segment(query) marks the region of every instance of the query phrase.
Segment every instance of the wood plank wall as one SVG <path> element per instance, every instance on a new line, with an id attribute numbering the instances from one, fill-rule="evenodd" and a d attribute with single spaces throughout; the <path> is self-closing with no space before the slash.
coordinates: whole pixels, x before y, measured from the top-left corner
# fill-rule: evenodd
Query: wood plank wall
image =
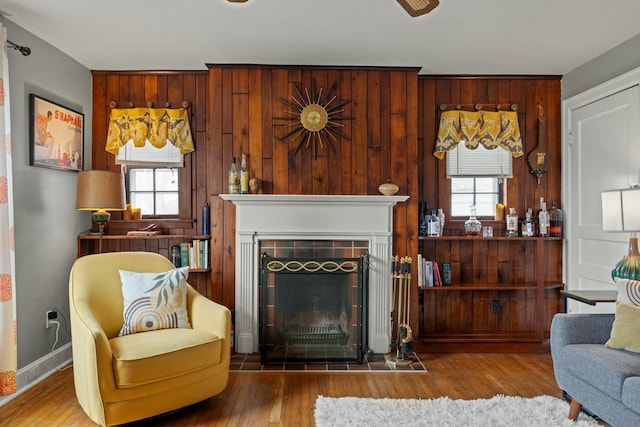
<path id="1" fill-rule="evenodd" d="M 433 154 L 438 129 L 440 104 L 512 103 L 518 105 L 518 119 L 523 142 L 525 155 L 513 160 L 513 178 L 508 180 L 506 199 L 507 211 L 509 207 L 515 207 L 519 215 L 523 217 L 527 208 L 539 209 L 539 200 L 542 195 L 550 206 L 551 200 L 560 202 L 561 192 L 561 87 L 560 76 L 420 76 L 418 85 L 420 111 L 418 129 L 420 168 L 419 177 L 420 201 L 428 201 L 430 207 L 443 207 L 450 226 L 460 228 L 464 220 L 458 223 L 452 222 L 446 207 L 450 205 L 450 184 L 446 176 L 446 167 L 445 160 L 438 160 Z M 530 173 L 526 158 L 528 153 L 536 147 L 538 140 L 537 105 L 543 106 L 547 133 L 547 147 L 553 158 L 550 170 L 542 177 L 539 189 L 535 176 Z"/>
<path id="2" fill-rule="evenodd" d="M 166 102 L 170 102 L 174 108 L 179 108 L 183 101 L 189 102 L 191 113 L 190 117 L 192 134 L 197 153 L 205 153 L 207 122 L 208 72 L 204 70 L 188 72 L 141 72 L 93 71 L 92 165 L 92 169 L 120 171 L 120 167 L 115 164 L 114 156 L 105 151 L 105 145 L 112 102 L 117 102 L 117 108 L 128 108 L 131 102 L 137 107 L 150 102 L 156 107 L 163 107 Z M 201 208 L 208 199 L 207 183 L 205 177 L 209 160 L 203 155 L 187 154 L 185 158 L 185 167 L 179 170 L 180 196 L 180 220 L 166 221 L 155 219 L 139 221 L 118 221 L 122 215 L 117 212 L 112 212 L 112 220 L 108 226 L 107 234 L 126 234 L 126 230 L 141 228 L 151 222 L 159 224 L 164 234 L 183 235 L 191 235 L 200 234 Z M 212 282 L 206 274 L 199 273 L 190 276 L 190 283 L 202 293 L 215 300 L 221 300 L 222 290 L 221 284 Z M 154 241 L 119 242 L 111 240 L 105 243 L 105 251 L 132 250 L 144 250 L 155 251 Z"/>
<path id="3" fill-rule="evenodd" d="M 438 160 L 433 154 L 438 127 L 440 104 L 472 104 L 484 103 L 517 104 L 519 124 L 522 136 L 525 155 L 513 161 L 514 177 L 507 180 L 506 199 L 507 212 L 509 207 L 515 207 L 521 219 L 529 206 L 536 212 L 539 208 L 539 197 L 544 197 L 550 209 L 550 201 L 561 201 L 561 84 L 559 76 L 420 76 L 418 85 L 420 113 L 418 119 L 420 201 L 428 201 L 430 207 L 443 207 L 446 217 L 445 234 L 462 235 L 465 218 L 451 218 L 447 208 L 450 204 L 450 182 L 446 177 L 446 165 L 444 160 Z M 518 284 L 521 280 L 535 281 L 537 265 L 544 265 L 543 275 L 545 283 L 560 283 L 562 279 L 562 242 L 549 242 L 545 247 L 545 260 L 536 264 L 532 253 L 509 251 L 510 269 L 513 263 L 525 265 L 526 277 L 519 278 L 507 277 L 499 280 Z M 537 105 L 543 106 L 547 136 L 547 147 L 553 159 L 550 169 L 541 179 L 540 188 L 527 163 L 527 154 L 534 149 L 538 143 Z M 469 260 L 467 267 L 473 265 L 473 272 L 463 270 L 458 274 L 467 274 L 466 282 L 473 273 L 473 282 L 483 282 L 483 272 L 491 272 L 500 266 L 490 265 L 482 257 L 486 250 L 474 245 L 464 245 L 474 253 L 458 253 L 460 258 Z M 560 300 L 557 290 L 546 291 L 544 316 L 547 335 L 553 315 L 560 309 Z M 429 326 L 428 322 L 448 322 L 443 316 L 434 320 L 425 314 L 423 328 L 427 331 L 464 331 L 466 327 L 453 324 Z M 521 319 L 512 311 L 504 315 L 509 327 L 523 331 L 534 328 L 533 318 Z M 458 242 L 424 242 L 419 245 L 422 252 L 434 253 L 436 245 L 448 253 L 446 246 L 455 244 L 457 251 L 461 250 Z M 496 235 L 504 235 L 505 223 L 482 219 L 483 224 L 493 225 Z M 470 331 L 487 325 L 487 319 L 479 315 L 466 330 Z M 463 311 L 462 301 L 454 301 L 449 321 L 454 322 L 456 313 Z M 519 300 L 514 292 L 509 298 L 513 304 L 522 304 L 526 298 Z M 485 298 L 487 292 L 479 294 Z"/>
<path id="4" fill-rule="evenodd" d="M 399 194 L 409 194 L 410 201 L 395 207 L 394 254 L 417 256 L 418 144 L 418 68 L 395 68 L 234 66 L 209 64 L 206 72 L 93 72 L 94 105 L 92 134 L 93 138 L 93 169 L 118 170 L 111 154 L 104 152 L 110 102 L 187 101 L 191 104 L 192 128 L 197 150 L 185 157 L 186 167 L 180 170 L 180 218 L 194 220 L 192 227 L 181 232 L 198 234 L 201 207 L 208 200 L 212 206 L 211 237 L 212 269 L 206 283 L 198 283 L 196 287 L 209 297 L 230 307 L 234 307 L 235 207 L 216 196 L 228 190 L 228 173 L 232 156 L 247 155 L 251 175 L 262 180 L 264 193 L 285 194 L 378 194 L 377 187 L 388 179 L 400 186 Z M 311 151 L 303 148 L 294 156 L 295 144 L 291 139 L 280 141 L 284 129 L 274 126 L 274 118 L 286 115 L 280 98 L 290 100 L 295 93 L 292 83 L 311 90 L 313 84 L 326 90 L 337 81 L 336 100 L 349 100 L 343 115 L 354 120 L 343 120 L 345 137 L 335 144 L 337 153 L 319 148 L 317 159 L 313 160 Z M 417 324 L 417 313 L 411 323 Z"/>

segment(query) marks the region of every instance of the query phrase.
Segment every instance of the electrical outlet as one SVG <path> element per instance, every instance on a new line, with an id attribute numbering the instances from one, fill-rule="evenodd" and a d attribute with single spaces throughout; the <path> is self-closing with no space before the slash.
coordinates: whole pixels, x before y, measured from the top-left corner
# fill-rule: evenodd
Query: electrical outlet
<path id="1" fill-rule="evenodd" d="M 28 381 L 29 383 L 33 381 L 40 376 L 40 371 L 39 366 L 34 366 L 28 370 Z"/>
<path id="2" fill-rule="evenodd" d="M 501 313 L 502 309 L 501 304 L 500 306 L 500 301 L 496 299 L 495 299 L 491 301 L 491 305 L 492 313 Z"/>
<path id="3" fill-rule="evenodd" d="M 51 321 L 57 319 L 57 314 L 58 316 L 57 310 L 48 310 L 46 313 L 46 328 L 48 328 L 52 326 L 52 325 Z"/>

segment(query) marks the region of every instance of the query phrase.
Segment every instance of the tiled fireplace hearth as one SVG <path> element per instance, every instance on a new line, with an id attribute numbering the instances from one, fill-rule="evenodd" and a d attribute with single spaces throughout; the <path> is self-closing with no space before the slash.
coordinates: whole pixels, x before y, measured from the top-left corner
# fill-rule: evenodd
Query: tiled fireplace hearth
<path id="1" fill-rule="evenodd" d="M 230 195 L 222 194 L 221 198 L 232 201 L 236 207 L 236 257 L 235 335 L 236 351 L 240 353 L 253 353 L 259 351 L 259 314 L 258 305 L 260 250 L 263 241 L 359 241 L 367 243 L 370 260 L 369 279 L 368 335 L 370 349 L 377 353 L 387 353 L 390 340 L 390 328 L 389 317 L 391 293 L 390 272 L 390 260 L 392 253 L 393 221 L 393 208 L 396 203 L 406 201 L 409 196 L 357 196 L 335 195 Z"/>

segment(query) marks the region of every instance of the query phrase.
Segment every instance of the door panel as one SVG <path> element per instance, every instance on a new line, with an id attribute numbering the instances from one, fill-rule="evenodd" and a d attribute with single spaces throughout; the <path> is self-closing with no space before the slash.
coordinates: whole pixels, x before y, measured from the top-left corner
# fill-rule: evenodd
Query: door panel
<path id="1" fill-rule="evenodd" d="M 570 217 L 566 219 L 567 243 L 567 288 L 574 290 L 608 290 L 614 286 L 610 273 L 613 266 L 626 254 L 629 234 L 625 233 L 606 233 L 602 232 L 601 190 L 623 188 L 639 182 L 640 162 L 640 99 L 638 86 L 636 85 L 573 110 L 570 118 L 569 177 L 568 194 L 565 200 L 569 202 Z M 614 304 L 599 304 L 595 307 L 571 301 L 569 307 L 570 312 L 613 312 Z"/>

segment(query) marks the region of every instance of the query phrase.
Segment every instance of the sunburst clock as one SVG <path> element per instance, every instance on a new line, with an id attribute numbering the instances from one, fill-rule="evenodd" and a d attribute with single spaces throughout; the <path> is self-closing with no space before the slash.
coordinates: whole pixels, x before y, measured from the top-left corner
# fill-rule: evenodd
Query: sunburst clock
<path id="1" fill-rule="evenodd" d="M 317 146 L 323 147 L 327 146 L 336 154 L 334 142 L 338 142 L 338 138 L 350 139 L 341 132 L 344 124 L 339 121 L 354 119 L 340 115 L 344 112 L 343 106 L 351 102 L 350 100 L 344 100 L 333 104 L 338 96 L 332 94 L 338 86 L 335 81 L 328 91 L 324 92 L 322 87 L 316 94 L 315 80 L 312 85 L 311 95 L 306 87 L 303 94 L 297 84 L 293 84 L 296 94 L 292 96 L 293 103 L 280 97 L 281 102 L 286 106 L 284 111 L 289 116 L 281 117 L 274 117 L 274 120 L 285 120 L 291 123 L 275 125 L 287 127 L 288 133 L 277 139 L 281 141 L 289 137 L 298 142 L 294 154 L 298 153 L 303 144 L 307 148 L 312 147 L 313 158 L 317 159 Z"/>

